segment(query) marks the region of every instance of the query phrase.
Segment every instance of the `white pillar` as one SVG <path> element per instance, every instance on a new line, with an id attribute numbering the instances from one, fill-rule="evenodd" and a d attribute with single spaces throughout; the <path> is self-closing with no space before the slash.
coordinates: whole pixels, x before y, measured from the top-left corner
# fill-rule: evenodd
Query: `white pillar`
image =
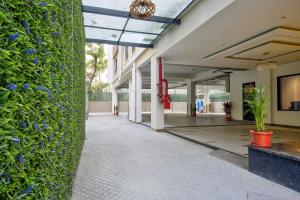
<path id="1" fill-rule="evenodd" d="M 164 128 L 164 111 L 163 104 L 162 104 L 159 102 L 158 91 L 159 75 L 159 62 L 157 57 L 153 56 L 152 58 L 151 56 L 151 128 L 158 130 Z"/>
<path id="2" fill-rule="evenodd" d="M 112 88 L 112 114 L 114 114 L 114 110 L 115 106 L 118 107 L 118 100 L 117 89 L 116 88 Z"/>
<path id="3" fill-rule="evenodd" d="M 274 101 L 273 96 L 274 92 L 274 88 L 276 83 L 274 83 L 272 77 L 274 77 L 274 71 L 277 67 L 277 64 L 275 63 L 263 63 L 265 64 L 258 65 L 257 68 L 257 80 L 256 87 L 258 87 L 261 85 L 265 90 L 265 95 L 270 97 L 270 102 L 266 109 L 267 110 L 266 123 L 268 123 L 272 124 L 273 122 L 273 111 L 272 107 L 275 102 Z"/>
<path id="4" fill-rule="evenodd" d="M 192 112 L 191 112 L 194 107 L 195 109 L 195 100 L 196 100 L 195 96 L 195 92 L 196 86 L 195 82 L 189 79 L 186 80 L 187 86 L 187 115 L 190 116 L 192 115 Z"/>
<path id="5" fill-rule="evenodd" d="M 129 97 L 128 106 L 129 107 L 128 110 L 129 120 L 131 121 L 135 121 L 135 114 L 134 110 L 135 110 L 134 108 L 135 104 L 134 100 L 135 101 L 134 89 L 133 85 L 134 87 L 133 81 L 131 78 L 129 81 L 129 89 L 128 93 Z"/>
<path id="6" fill-rule="evenodd" d="M 136 89 L 135 98 L 135 121 L 139 123 L 142 122 L 142 73 L 140 69 L 136 68 L 136 78 L 135 91 Z"/>

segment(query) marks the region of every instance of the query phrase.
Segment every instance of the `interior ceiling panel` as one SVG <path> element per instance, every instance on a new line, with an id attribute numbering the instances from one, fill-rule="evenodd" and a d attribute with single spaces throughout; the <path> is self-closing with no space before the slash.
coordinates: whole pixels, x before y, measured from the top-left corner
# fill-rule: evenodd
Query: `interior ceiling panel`
<path id="1" fill-rule="evenodd" d="M 262 61 L 280 56 L 298 51 L 300 50 L 300 45 L 296 44 L 290 44 L 278 42 L 267 42 L 269 43 L 262 44 L 257 46 L 232 55 L 232 57 L 236 58 L 254 60 Z"/>
<path id="2" fill-rule="evenodd" d="M 221 61 L 232 60 L 239 60 L 242 62 L 256 63 L 273 61 L 280 57 L 283 57 L 296 52 L 300 52 L 300 30 L 295 30 L 283 28 L 276 28 L 261 34 L 260 34 L 235 45 L 205 57 L 205 60 L 212 60 L 212 59 Z"/>

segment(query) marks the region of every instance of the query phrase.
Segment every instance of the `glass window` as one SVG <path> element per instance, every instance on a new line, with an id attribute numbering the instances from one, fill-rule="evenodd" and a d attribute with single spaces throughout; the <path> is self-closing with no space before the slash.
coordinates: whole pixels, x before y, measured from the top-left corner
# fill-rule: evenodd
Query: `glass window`
<path id="1" fill-rule="evenodd" d="M 279 110 L 300 111 L 300 74 L 294 74 L 296 75 L 291 75 L 278 77 L 277 83 L 278 87 L 278 110 Z"/>

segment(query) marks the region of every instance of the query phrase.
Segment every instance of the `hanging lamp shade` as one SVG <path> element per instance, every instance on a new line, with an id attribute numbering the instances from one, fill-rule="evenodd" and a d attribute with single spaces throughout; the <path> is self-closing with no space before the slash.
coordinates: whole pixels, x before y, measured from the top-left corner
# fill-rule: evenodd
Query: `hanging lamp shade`
<path id="1" fill-rule="evenodd" d="M 132 17 L 135 17 L 141 19 L 148 19 L 155 15 L 154 14 L 156 9 L 156 8 L 155 4 L 150 0 L 134 0 L 130 6 L 130 13 Z"/>

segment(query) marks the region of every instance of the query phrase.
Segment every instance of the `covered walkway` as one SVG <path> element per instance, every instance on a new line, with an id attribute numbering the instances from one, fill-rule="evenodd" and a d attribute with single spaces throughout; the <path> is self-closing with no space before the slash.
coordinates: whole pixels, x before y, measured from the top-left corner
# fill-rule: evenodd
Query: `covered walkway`
<path id="1" fill-rule="evenodd" d="M 202 146 L 182 139 L 166 133 L 153 131 L 149 128 L 141 125 L 129 122 L 126 117 L 115 117 L 108 115 L 91 116 L 87 122 L 87 137 L 81 157 L 73 188 L 72 200 L 96 199 L 98 200 L 111 199 L 120 199 L 124 200 L 128 199 L 161 200 L 203 199 L 208 200 L 224 199 L 233 200 L 295 200 L 300 199 L 299 193 L 250 173 L 245 169 L 221 159 L 217 157 L 218 152 Z M 223 158 L 231 156 L 223 154 Z"/>

